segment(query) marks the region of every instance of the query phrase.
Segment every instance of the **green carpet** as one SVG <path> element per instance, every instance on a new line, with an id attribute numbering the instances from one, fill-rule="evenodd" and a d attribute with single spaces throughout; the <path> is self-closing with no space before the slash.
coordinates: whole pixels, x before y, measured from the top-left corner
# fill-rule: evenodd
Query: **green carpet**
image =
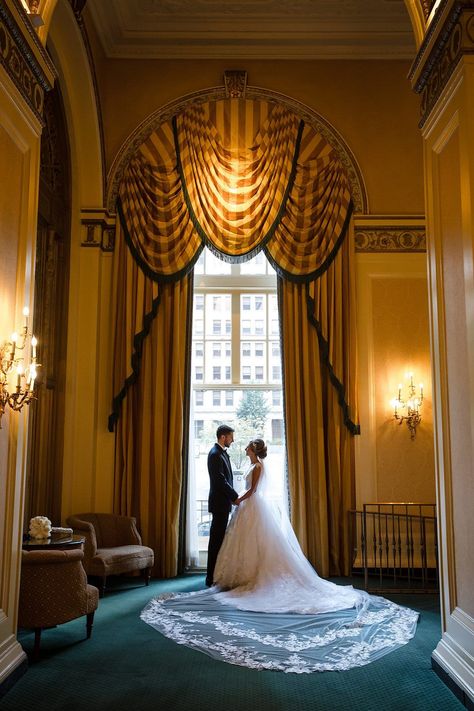
<path id="1" fill-rule="evenodd" d="M 1 711 L 77 711 L 109 709 L 115 711 L 190 711 L 281 711 L 285 710 L 310 711 L 343 710 L 360 711 L 462 711 L 464 707 L 431 669 L 430 656 L 440 637 L 438 600 L 436 595 L 394 594 L 388 596 L 396 602 L 419 610 L 421 614 L 416 636 L 409 644 L 366 666 L 343 672 L 329 672 L 297 675 L 268 671 L 255 671 L 213 660 L 204 654 L 168 640 L 139 619 L 139 613 L 150 598 L 164 592 L 197 590 L 203 587 L 204 576 L 190 575 L 167 581 L 154 581 L 147 588 L 137 579 L 117 579 L 113 588 L 99 603 L 91 639 L 85 641 L 85 618 L 43 632 L 41 657 L 0 701 Z M 33 633 L 21 631 L 19 638 L 27 653 L 33 648 Z"/>

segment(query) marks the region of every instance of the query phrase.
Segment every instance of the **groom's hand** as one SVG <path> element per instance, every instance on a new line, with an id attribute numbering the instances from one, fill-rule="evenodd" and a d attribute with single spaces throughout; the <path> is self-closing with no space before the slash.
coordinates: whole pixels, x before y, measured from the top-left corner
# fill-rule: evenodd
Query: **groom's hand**
<path id="1" fill-rule="evenodd" d="M 233 501 L 233 505 L 237 506 L 239 505 L 241 500 L 240 497 L 238 497 Z"/>

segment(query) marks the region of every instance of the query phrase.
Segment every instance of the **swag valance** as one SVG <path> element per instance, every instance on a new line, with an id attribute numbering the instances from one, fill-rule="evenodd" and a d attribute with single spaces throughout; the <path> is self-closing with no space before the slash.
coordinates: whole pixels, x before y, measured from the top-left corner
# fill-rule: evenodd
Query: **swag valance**
<path id="1" fill-rule="evenodd" d="M 350 190 L 347 179 L 335 151 L 323 137 L 283 105 L 264 101 L 234 99 L 195 104 L 170 121 L 162 123 L 139 148 L 129 164 L 120 186 L 118 209 L 129 247 L 144 273 L 153 280 L 160 282 L 175 281 L 191 270 L 203 247 L 207 246 L 222 258 L 237 261 L 248 260 L 262 248 L 279 274 L 293 281 L 310 281 L 325 271 L 334 257 L 345 234 L 351 210 Z"/>

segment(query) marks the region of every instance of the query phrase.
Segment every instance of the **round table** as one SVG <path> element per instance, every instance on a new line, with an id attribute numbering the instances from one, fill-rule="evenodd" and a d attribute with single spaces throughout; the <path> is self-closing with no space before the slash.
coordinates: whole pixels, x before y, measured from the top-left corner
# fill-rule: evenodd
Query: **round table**
<path id="1" fill-rule="evenodd" d="M 36 539 L 29 536 L 25 535 L 23 539 L 22 548 L 26 550 L 50 550 L 55 549 L 59 550 L 64 549 L 68 549 L 81 548 L 85 541 L 85 536 L 64 534 L 54 535 L 46 539 Z"/>

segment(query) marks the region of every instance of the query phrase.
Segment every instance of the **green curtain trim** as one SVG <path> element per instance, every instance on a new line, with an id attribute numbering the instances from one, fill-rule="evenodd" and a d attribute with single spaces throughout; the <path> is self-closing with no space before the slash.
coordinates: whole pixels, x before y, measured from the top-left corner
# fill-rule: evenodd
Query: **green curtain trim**
<path id="1" fill-rule="evenodd" d="M 170 275 L 164 275 L 152 269 L 143 259 L 135 247 L 131 238 L 127 225 L 120 197 L 117 198 L 116 207 L 124 233 L 126 243 L 135 261 L 146 276 L 159 283 L 173 283 L 178 281 L 191 272 L 201 253 L 205 244 L 200 245 L 192 259 L 181 270 Z"/>
<path id="2" fill-rule="evenodd" d="M 313 281 L 321 276 L 329 267 L 334 260 L 346 236 L 353 210 L 353 204 L 351 199 L 348 207 L 348 211 L 344 221 L 343 227 L 340 235 L 336 242 L 334 247 L 321 266 L 309 274 L 297 275 L 291 273 L 280 267 L 270 254 L 268 249 L 265 245 L 264 250 L 267 258 L 279 276 L 295 283 L 303 283 Z"/>
<path id="3" fill-rule="evenodd" d="M 113 432 L 120 415 L 122 402 L 126 396 L 129 388 L 136 383 L 140 372 L 143 349 L 143 343 L 150 331 L 152 323 L 158 312 L 159 305 L 161 298 L 161 293 L 153 301 L 151 311 L 146 314 L 143 321 L 143 329 L 139 333 L 135 334 L 133 342 L 133 351 L 131 359 L 132 372 L 126 379 L 122 388 L 118 394 L 113 398 L 112 411 L 108 419 L 108 428 L 109 432 Z"/>
<path id="4" fill-rule="evenodd" d="M 307 314 L 310 322 L 316 330 L 320 347 L 321 360 L 328 369 L 330 381 L 335 388 L 338 394 L 338 403 L 343 411 L 344 424 L 352 435 L 360 435 L 360 425 L 353 422 L 350 417 L 350 411 L 349 406 L 346 400 L 345 390 L 344 386 L 335 374 L 334 370 L 329 358 L 329 346 L 327 341 L 324 337 L 322 332 L 321 325 L 314 315 L 315 301 L 309 294 L 307 289 L 306 299 L 307 305 Z"/>
<path id="5" fill-rule="evenodd" d="M 259 242 L 258 246 L 243 255 L 236 256 L 228 254 L 217 249 L 208 236 L 202 227 L 193 209 L 186 183 L 180 153 L 177 123 L 177 117 L 173 116 L 172 122 L 178 173 L 179 173 L 184 199 L 193 225 L 202 241 L 204 246 L 208 247 L 217 257 L 224 261 L 234 263 L 240 263 L 248 261 L 261 251 L 273 236 L 281 221 L 285 212 L 287 202 L 295 181 L 298 160 L 302 136 L 305 124 L 302 119 L 299 124 L 290 174 L 279 210 L 273 222 L 264 238 Z"/>

